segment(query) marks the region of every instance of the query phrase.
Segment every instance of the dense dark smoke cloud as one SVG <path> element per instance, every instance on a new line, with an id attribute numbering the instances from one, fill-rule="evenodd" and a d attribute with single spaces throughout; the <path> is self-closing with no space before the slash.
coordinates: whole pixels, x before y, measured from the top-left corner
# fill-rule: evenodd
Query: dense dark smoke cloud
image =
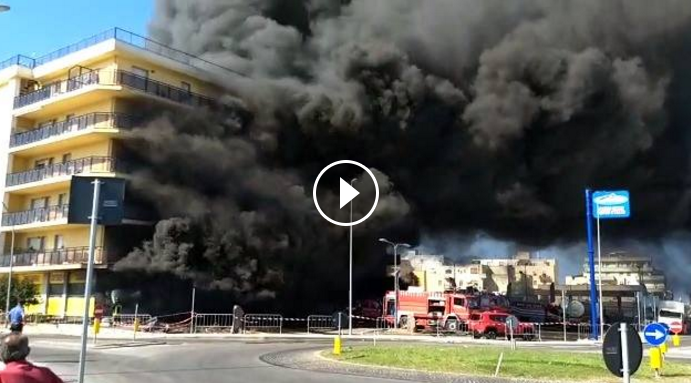
<path id="1" fill-rule="evenodd" d="M 329 270 L 342 272 L 345 232 L 329 225 L 316 214 L 310 196 L 313 179 L 323 166 L 338 159 L 354 159 L 374 168 L 390 186 L 380 213 L 356 234 L 357 258 L 364 268 L 384 264 L 372 240 L 383 233 L 415 241 L 421 233 L 449 232 L 467 236 L 481 230 L 498 239 L 538 246 L 575 243 L 583 237 L 583 188 L 628 188 L 633 194 L 634 218 L 611 225 L 609 237 L 658 242 L 670 232 L 689 229 L 689 154 L 688 106 L 691 6 L 687 1 L 614 1 L 312 0 L 159 0 L 151 28 L 152 38 L 216 62 L 241 74 L 217 73 L 228 94 L 224 101 L 243 111 L 244 117 L 217 115 L 163 117 L 134 133 L 140 144 L 146 146 L 147 182 L 151 181 L 162 216 L 185 218 L 160 222 L 155 239 L 126 260 L 132 265 L 173 272 L 244 292 L 307 291 L 295 279 Z"/>

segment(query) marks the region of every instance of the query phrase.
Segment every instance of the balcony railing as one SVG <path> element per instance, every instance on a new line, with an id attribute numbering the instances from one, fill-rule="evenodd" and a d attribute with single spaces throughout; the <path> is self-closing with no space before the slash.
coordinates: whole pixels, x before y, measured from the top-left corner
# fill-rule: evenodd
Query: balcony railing
<path id="1" fill-rule="evenodd" d="M 62 205 L 56 205 L 43 208 L 39 208 L 17 212 L 3 213 L 2 218 L 2 226 L 13 226 L 36 223 L 47 222 L 67 218 L 69 205 L 67 203 Z"/>
<path id="2" fill-rule="evenodd" d="M 25 67 L 29 68 L 33 68 L 34 63 L 35 59 L 22 55 L 16 55 L 1 62 L 0 63 L 0 70 L 16 65 Z"/>
<path id="3" fill-rule="evenodd" d="M 101 70 L 88 72 L 72 78 L 49 84 L 38 90 L 15 97 L 14 102 L 14 108 L 19 108 L 78 90 L 93 85 L 118 85 L 157 96 L 176 102 L 196 107 L 203 106 L 212 106 L 216 103 L 211 99 L 199 94 L 190 91 L 128 72 L 120 70 L 115 71 Z"/>
<path id="4" fill-rule="evenodd" d="M 7 60 L 0 62 L 0 70 L 13 65 L 18 65 L 33 69 L 38 66 L 42 65 L 108 40 L 113 39 L 175 61 L 203 69 L 219 69 L 239 75 L 243 75 L 241 73 L 193 55 L 167 46 L 147 38 L 119 28 L 113 28 L 80 41 L 35 59 L 26 56 L 20 55 L 15 56 Z"/>
<path id="5" fill-rule="evenodd" d="M 14 249 L 12 266 L 28 266 L 51 265 L 80 264 L 84 264 L 88 262 L 88 247 L 71 247 L 48 250 L 20 249 Z M 94 253 L 94 261 L 97 265 L 103 262 L 103 251 L 102 247 L 96 247 Z M 9 267 L 10 263 L 10 254 L 5 254 L 0 259 L 0 267 Z"/>
<path id="6" fill-rule="evenodd" d="M 43 180 L 55 177 L 85 173 L 110 172 L 115 172 L 115 159 L 111 157 L 92 156 L 73 160 L 65 162 L 48 165 L 43 168 L 8 174 L 6 180 L 6 186 L 9 187 Z"/>
<path id="7" fill-rule="evenodd" d="M 133 124 L 133 118 L 129 115 L 117 113 L 94 113 L 74 117 L 35 129 L 16 133 L 11 135 L 10 140 L 10 147 L 15 147 L 32 143 L 64 134 L 96 127 L 97 128 L 130 128 Z"/>

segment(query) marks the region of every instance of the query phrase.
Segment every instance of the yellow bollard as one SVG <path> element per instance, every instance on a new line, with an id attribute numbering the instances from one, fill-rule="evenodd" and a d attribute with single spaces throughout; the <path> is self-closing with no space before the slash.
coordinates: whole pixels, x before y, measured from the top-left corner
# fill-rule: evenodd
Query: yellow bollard
<path id="1" fill-rule="evenodd" d="M 652 347 L 650 350 L 650 365 L 651 369 L 655 371 L 655 376 L 659 376 L 659 372 L 662 367 L 662 357 L 660 348 L 656 347 Z"/>
<path id="2" fill-rule="evenodd" d="M 679 335 L 678 334 L 674 334 L 672 338 L 673 342 L 673 344 L 675 347 L 679 347 L 681 343 L 681 339 Z"/>
<path id="3" fill-rule="evenodd" d="M 134 321 L 134 331 L 135 333 L 138 332 L 139 328 L 139 320 L 137 317 Z"/>
<path id="4" fill-rule="evenodd" d="M 101 320 L 97 318 L 95 319 L 94 320 L 94 334 L 97 335 L 99 334 L 100 330 Z"/>
<path id="5" fill-rule="evenodd" d="M 663 356 L 667 353 L 668 349 L 667 343 L 666 342 L 661 345 L 660 346 L 660 350 Z"/>
<path id="6" fill-rule="evenodd" d="M 336 336 L 334 339 L 333 350 L 333 354 L 336 355 L 341 355 L 341 338 L 340 336 Z"/>

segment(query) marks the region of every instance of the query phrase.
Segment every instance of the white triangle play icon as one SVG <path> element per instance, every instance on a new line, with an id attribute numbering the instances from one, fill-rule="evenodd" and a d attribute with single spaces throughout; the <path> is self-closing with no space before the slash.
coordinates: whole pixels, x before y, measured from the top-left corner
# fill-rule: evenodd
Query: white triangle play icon
<path id="1" fill-rule="evenodd" d="M 356 189 L 346 182 L 340 177 L 340 208 L 342 208 L 351 201 L 358 195 L 360 194 Z"/>

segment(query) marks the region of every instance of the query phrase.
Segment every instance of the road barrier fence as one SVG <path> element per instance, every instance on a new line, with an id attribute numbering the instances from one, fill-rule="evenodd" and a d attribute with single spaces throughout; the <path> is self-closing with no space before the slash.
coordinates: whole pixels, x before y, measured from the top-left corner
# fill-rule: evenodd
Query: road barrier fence
<path id="1" fill-rule="evenodd" d="M 245 314 L 243 318 L 243 333 L 254 332 L 273 332 L 282 333 L 283 323 L 283 316 L 279 314 Z"/>
<path id="2" fill-rule="evenodd" d="M 310 315 L 306 317 L 284 317 L 280 314 L 270 313 L 260 313 L 237 315 L 226 313 L 198 313 L 183 312 L 153 317 L 149 314 L 138 314 L 140 331 L 172 333 L 286 333 L 335 334 L 339 331 L 338 315 Z M 590 323 L 576 322 L 543 322 L 537 323 L 521 322 L 514 335 L 517 339 L 532 340 L 567 340 L 574 341 L 590 339 L 592 335 L 592 329 Z M 509 334 L 498 331 L 493 334 L 475 332 L 468 322 L 461 320 L 440 319 L 436 322 L 428 323 L 433 335 L 442 336 L 461 336 L 468 335 L 478 337 L 509 339 Z M 393 331 L 394 327 L 390 317 L 383 317 L 372 318 L 353 315 L 353 328 L 364 329 L 358 334 L 365 334 L 369 331 L 375 335 Z M 28 325 L 48 324 L 63 325 L 77 325 L 82 323 L 82 317 L 61 317 L 42 315 L 27 315 L 24 322 Z M 106 328 L 134 328 L 135 314 L 122 314 L 112 316 L 106 316 L 101 319 L 102 326 Z M 348 328 L 349 322 L 346 313 L 340 315 L 340 331 Z M 408 328 L 396 330 L 396 334 L 412 333 L 414 329 Z M 605 331 L 611 326 L 606 323 Z"/>
<path id="3" fill-rule="evenodd" d="M 307 333 L 322 333 L 338 329 L 338 324 L 334 320 L 334 316 L 328 315 L 311 315 L 307 317 Z"/>

